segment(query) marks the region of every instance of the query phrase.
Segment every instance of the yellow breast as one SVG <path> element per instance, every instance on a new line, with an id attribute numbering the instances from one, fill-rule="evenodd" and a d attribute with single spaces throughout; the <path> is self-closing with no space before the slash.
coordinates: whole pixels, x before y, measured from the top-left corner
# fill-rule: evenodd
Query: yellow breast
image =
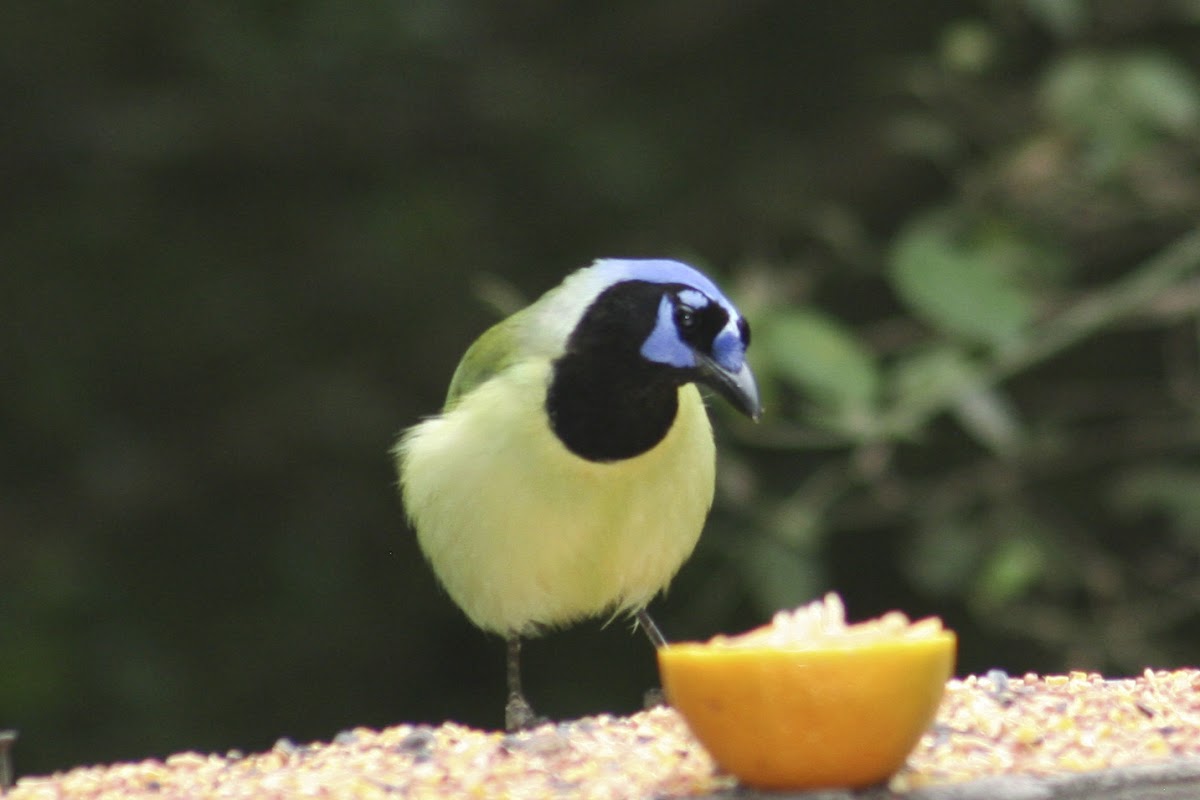
<path id="1" fill-rule="evenodd" d="M 502 633 L 525 633 L 607 611 L 636 610 L 664 589 L 696 544 L 713 499 L 715 455 L 710 423 L 698 392 L 691 383 L 679 389 L 679 408 L 674 425 L 657 447 L 635 458 L 613 463 L 593 463 L 571 454 L 551 432 L 542 405 L 550 370 L 549 363 L 528 363 L 512 367 L 461 399 L 448 414 L 425 421 L 408 432 L 397 448 L 404 502 L 423 552 L 452 598 L 479 627 Z"/>

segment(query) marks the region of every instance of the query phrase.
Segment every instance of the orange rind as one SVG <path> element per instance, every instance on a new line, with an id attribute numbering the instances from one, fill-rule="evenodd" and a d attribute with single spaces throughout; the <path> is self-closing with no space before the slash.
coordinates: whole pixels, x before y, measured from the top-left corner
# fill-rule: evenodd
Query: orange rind
<path id="1" fill-rule="evenodd" d="M 900 768 L 934 718 L 955 661 L 957 638 L 934 617 L 912 623 L 898 611 L 855 625 L 846 624 L 841 600 L 833 595 L 790 612 L 780 612 L 770 624 L 735 637 L 718 636 L 706 643 L 675 643 L 659 649 L 658 660 L 665 695 L 718 764 L 748 786 L 766 789 L 804 789 L 869 786 L 885 781 Z"/>

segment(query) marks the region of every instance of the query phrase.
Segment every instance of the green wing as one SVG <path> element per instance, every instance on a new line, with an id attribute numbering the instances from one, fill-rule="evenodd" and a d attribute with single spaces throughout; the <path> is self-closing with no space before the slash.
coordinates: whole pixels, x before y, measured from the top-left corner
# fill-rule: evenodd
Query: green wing
<path id="1" fill-rule="evenodd" d="M 526 314 L 523 310 L 495 324 L 481 335 L 467 350 L 453 375 L 446 399 L 445 410 L 449 410 L 461 397 L 511 365 L 518 357 L 518 332 Z"/>

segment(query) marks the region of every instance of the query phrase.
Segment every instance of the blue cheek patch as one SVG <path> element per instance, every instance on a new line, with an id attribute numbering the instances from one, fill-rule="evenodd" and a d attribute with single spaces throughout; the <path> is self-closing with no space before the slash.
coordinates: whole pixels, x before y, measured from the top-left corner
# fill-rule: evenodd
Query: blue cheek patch
<path id="1" fill-rule="evenodd" d="M 736 373 L 744 366 L 745 344 L 737 333 L 726 328 L 719 333 L 713 342 L 713 360 L 724 369 Z"/>
<path id="2" fill-rule="evenodd" d="M 673 306 L 669 298 L 663 297 L 659 306 L 655 326 L 642 345 L 640 352 L 643 357 L 650 361 L 680 368 L 696 367 L 696 359 L 690 348 L 680 338 L 675 324 Z"/>

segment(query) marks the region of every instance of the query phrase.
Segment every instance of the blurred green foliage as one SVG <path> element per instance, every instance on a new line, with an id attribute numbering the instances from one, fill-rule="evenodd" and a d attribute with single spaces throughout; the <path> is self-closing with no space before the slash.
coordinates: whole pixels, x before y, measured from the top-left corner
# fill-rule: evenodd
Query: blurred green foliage
<path id="1" fill-rule="evenodd" d="M 657 2 L 580 6 L 430 2 L 253 6 L 15 3 L 0 11 L 0 171 L 0 303 L 4 303 L 0 396 L 0 726 L 21 729 L 16 762 L 21 773 L 184 749 L 264 748 L 276 737 L 327 738 L 343 727 L 450 718 L 497 726 L 502 704 L 501 646 L 474 630 L 437 588 L 405 529 L 386 452 L 395 432 L 438 407 L 459 354 L 488 321 L 598 255 L 685 257 L 717 274 L 751 318 L 767 416 L 755 427 L 717 409 L 722 441 L 718 504 L 699 549 L 654 612 L 672 639 L 736 630 L 835 587 L 858 617 L 894 607 L 941 615 L 960 631 L 962 671 L 1084 668 L 1121 672 L 1200 661 L 1200 6 L 1193 0 L 1002 0 L 985 4 Z M 654 679 L 653 658 L 623 625 L 588 624 L 527 647 L 527 689 L 539 709 L 554 715 L 631 710 Z"/>

